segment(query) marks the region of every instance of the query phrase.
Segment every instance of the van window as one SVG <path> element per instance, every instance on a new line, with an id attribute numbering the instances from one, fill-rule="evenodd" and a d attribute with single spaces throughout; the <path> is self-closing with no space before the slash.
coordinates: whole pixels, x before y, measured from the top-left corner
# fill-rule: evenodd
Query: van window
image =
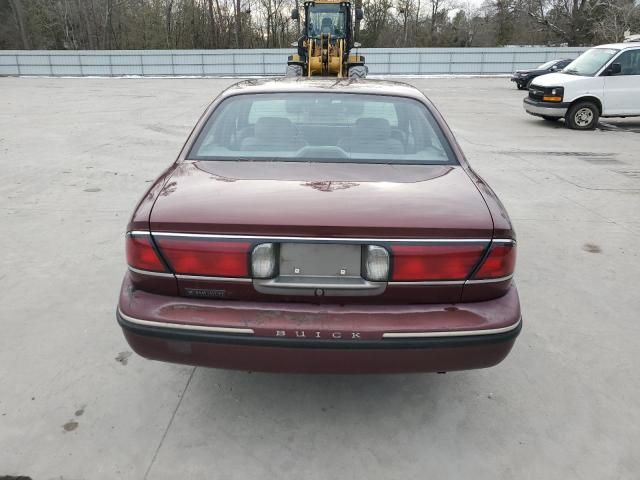
<path id="1" fill-rule="evenodd" d="M 621 66 L 621 72 L 617 75 L 640 75 L 640 49 L 636 50 L 631 50 L 623 52 L 618 58 L 614 60 L 615 63 L 619 63 Z"/>
<path id="2" fill-rule="evenodd" d="M 593 76 L 620 50 L 605 48 L 592 48 L 583 53 L 563 70 L 563 73 L 581 76 Z"/>

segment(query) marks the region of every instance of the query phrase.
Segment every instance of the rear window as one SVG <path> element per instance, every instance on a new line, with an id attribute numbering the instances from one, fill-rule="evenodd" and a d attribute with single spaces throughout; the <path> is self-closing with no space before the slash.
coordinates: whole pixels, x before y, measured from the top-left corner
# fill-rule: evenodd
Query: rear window
<path id="1" fill-rule="evenodd" d="M 455 163 L 455 158 L 442 132 L 425 105 L 415 100 L 399 97 L 362 94 L 332 93 L 280 93 L 231 96 L 222 102 L 212 113 L 187 157 L 196 160 L 311 161 L 377 163 Z"/>

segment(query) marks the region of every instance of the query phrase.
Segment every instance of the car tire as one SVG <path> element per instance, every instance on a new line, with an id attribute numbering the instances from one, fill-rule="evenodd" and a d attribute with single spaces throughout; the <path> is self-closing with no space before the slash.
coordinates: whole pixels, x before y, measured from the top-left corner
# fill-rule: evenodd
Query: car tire
<path id="1" fill-rule="evenodd" d="M 302 77 L 303 73 L 303 67 L 300 65 L 287 65 L 287 68 L 285 73 L 285 77 Z"/>
<path id="2" fill-rule="evenodd" d="M 520 90 L 524 90 L 525 88 L 525 87 L 522 83 L 518 82 L 515 84 L 517 85 L 517 89 Z"/>
<path id="3" fill-rule="evenodd" d="M 533 80 L 534 79 L 531 79 L 527 81 L 526 84 L 526 89 L 528 90 L 530 87 Z"/>
<path id="4" fill-rule="evenodd" d="M 557 122 L 561 117 L 543 116 L 542 117 L 543 119 L 550 122 Z"/>
<path id="5" fill-rule="evenodd" d="M 368 68 L 366 66 L 362 65 L 355 65 L 357 66 L 353 66 L 348 69 L 348 77 L 351 78 L 365 78 L 368 72 Z"/>
<path id="6" fill-rule="evenodd" d="M 566 124 L 569 128 L 577 130 L 592 130 L 596 128 L 600 114 L 597 105 L 592 102 L 577 102 L 571 106 L 567 112 L 565 119 L 566 120 Z"/>

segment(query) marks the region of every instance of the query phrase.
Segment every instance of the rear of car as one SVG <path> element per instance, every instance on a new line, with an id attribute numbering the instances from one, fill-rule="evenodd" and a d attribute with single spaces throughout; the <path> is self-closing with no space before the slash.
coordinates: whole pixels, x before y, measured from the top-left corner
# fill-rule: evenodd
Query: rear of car
<path id="1" fill-rule="evenodd" d="M 518 297 L 512 278 L 515 266 L 516 242 L 508 217 L 494 193 L 469 167 L 441 116 L 419 91 L 383 82 L 269 82 L 237 84 L 217 99 L 200 121 L 176 163 L 153 185 L 132 216 L 127 235 L 128 269 L 120 295 L 118 319 L 133 350 L 148 358 L 195 365 L 265 371 L 359 373 L 456 370 L 493 366 L 507 356 L 521 327 Z"/>

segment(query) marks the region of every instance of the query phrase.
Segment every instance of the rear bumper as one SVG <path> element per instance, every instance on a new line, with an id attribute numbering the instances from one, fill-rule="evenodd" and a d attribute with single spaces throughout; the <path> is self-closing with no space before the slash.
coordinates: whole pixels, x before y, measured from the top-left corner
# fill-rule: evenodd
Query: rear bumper
<path id="1" fill-rule="evenodd" d="M 560 118 L 564 117 L 568 109 L 569 105 L 568 103 L 561 103 L 541 102 L 525 98 L 523 101 L 523 105 L 526 112 L 535 116 L 543 116 L 556 117 Z"/>
<path id="2" fill-rule="evenodd" d="M 117 314 L 118 321 L 132 350 L 147 358 L 175 363 L 242 370 L 311 373 L 378 373 L 448 371 L 490 367 L 502 361 L 510 351 L 521 329 L 520 309 L 515 286 L 503 297 L 491 301 L 451 305 L 422 305 L 350 306 L 216 301 L 163 296 L 130 289 L 125 278 Z"/>

